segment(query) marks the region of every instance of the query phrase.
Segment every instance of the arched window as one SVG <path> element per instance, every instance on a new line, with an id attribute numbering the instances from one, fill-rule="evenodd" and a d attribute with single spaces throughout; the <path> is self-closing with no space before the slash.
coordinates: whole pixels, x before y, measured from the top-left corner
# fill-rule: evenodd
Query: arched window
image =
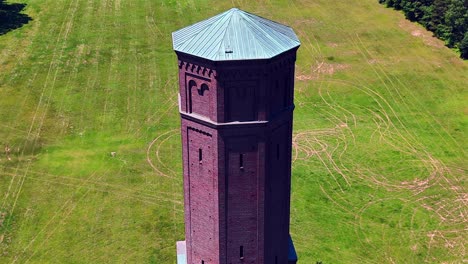
<path id="1" fill-rule="evenodd" d="M 194 80 L 190 80 L 188 84 L 188 89 L 189 87 L 188 91 L 190 95 L 192 91 L 192 89 L 196 89 L 196 82 Z M 192 113 L 192 98 L 193 97 L 189 96 L 189 113 Z"/>

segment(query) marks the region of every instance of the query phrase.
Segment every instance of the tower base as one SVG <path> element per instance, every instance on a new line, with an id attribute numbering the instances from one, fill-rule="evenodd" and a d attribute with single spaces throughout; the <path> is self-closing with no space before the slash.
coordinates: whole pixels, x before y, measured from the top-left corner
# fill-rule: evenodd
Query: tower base
<path id="1" fill-rule="evenodd" d="M 177 251 L 177 264 L 187 264 L 186 247 L 186 241 L 177 241 L 176 245 Z M 297 256 L 293 242 L 291 236 L 289 236 L 288 251 L 288 264 L 296 264 L 298 259 Z"/>
<path id="2" fill-rule="evenodd" d="M 176 245 L 177 251 L 177 264 L 187 264 L 186 247 L 186 241 L 177 241 Z"/>

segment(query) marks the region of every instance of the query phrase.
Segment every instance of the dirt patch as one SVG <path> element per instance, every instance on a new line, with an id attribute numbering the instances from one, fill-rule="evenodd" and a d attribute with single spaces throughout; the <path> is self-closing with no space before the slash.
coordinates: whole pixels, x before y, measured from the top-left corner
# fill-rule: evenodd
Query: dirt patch
<path id="1" fill-rule="evenodd" d="M 458 66 L 464 66 L 463 60 L 461 58 L 455 57 L 453 57 L 449 59 L 450 63 L 453 64 L 457 65 Z"/>
<path id="2" fill-rule="evenodd" d="M 349 68 L 350 66 L 346 64 L 342 64 L 321 62 L 317 63 L 311 67 L 310 72 L 309 74 L 302 72 L 298 72 L 296 75 L 296 79 L 301 81 L 314 80 L 315 80 L 322 76 L 327 75 L 333 75 L 335 72 Z"/>
<path id="3" fill-rule="evenodd" d="M 6 213 L 4 212 L 0 212 L 0 227 L 3 227 L 6 217 Z"/>
<path id="4" fill-rule="evenodd" d="M 407 20 L 401 20 L 398 25 L 401 28 L 408 32 L 413 36 L 419 38 L 421 38 L 426 45 L 438 48 L 443 48 L 445 45 L 443 41 L 433 37 L 432 33 L 426 30 L 419 25 L 415 23 L 411 22 Z"/>

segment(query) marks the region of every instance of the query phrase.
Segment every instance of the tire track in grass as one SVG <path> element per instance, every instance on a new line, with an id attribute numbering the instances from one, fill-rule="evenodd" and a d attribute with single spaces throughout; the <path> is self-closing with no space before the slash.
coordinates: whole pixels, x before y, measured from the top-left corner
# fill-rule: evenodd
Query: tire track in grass
<path id="1" fill-rule="evenodd" d="M 168 202 L 173 202 L 181 204 L 180 199 L 176 199 L 174 200 L 162 198 L 162 197 L 166 196 L 171 196 L 175 193 L 169 192 L 160 191 L 152 193 L 149 192 L 139 191 L 136 194 L 134 189 L 127 188 L 123 186 L 119 185 L 110 184 L 103 182 L 84 179 L 75 178 L 70 176 L 59 176 L 51 174 L 28 171 L 28 179 L 38 181 L 55 184 L 73 187 L 78 187 L 85 183 L 87 184 L 86 187 L 101 192 L 108 192 L 113 193 L 117 195 L 124 195 L 133 198 L 139 199 L 156 200 L 160 200 Z M 10 176 L 14 176 L 14 173 L 5 173 L 2 175 Z"/>
<path id="2" fill-rule="evenodd" d="M 30 33 L 27 37 L 28 38 L 24 38 L 23 42 L 30 40 L 30 44 L 22 45 L 14 41 L 9 41 L 8 44 L 9 44 L 6 48 L 2 49 L 2 53 L 0 57 L 0 65 L 5 65 L 7 59 L 14 56 L 14 65 L 11 67 L 10 74 L 5 74 L 5 78 L 1 78 L 0 84 L 1 82 L 7 86 L 15 79 L 18 74 L 13 74 L 19 71 L 26 70 L 23 66 L 23 62 L 30 56 L 27 55 L 31 53 L 31 49 L 35 43 L 35 38 L 39 30 L 41 24 L 39 20 L 29 24 L 31 29 L 25 32 Z M 36 71 L 40 70 L 38 66 Z M 5 80 L 8 75 L 9 79 Z M 14 55 L 9 54 L 14 52 Z M 0 77 L 2 77 L 3 74 L 0 74 Z"/>
<path id="3" fill-rule="evenodd" d="M 40 235 L 44 233 L 45 237 L 40 244 L 36 246 L 36 250 L 29 256 L 24 263 L 28 263 L 49 240 L 56 232 L 59 227 L 64 225 L 69 217 L 73 212 L 78 204 L 92 191 L 100 191 L 113 193 L 120 198 L 129 198 L 148 204 L 160 206 L 165 205 L 175 209 L 171 204 L 166 204 L 150 200 L 146 197 L 141 197 L 140 195 L 124 194 L 120 192 L 115 192 L 108 190 L 100 190 L 89 186 L 93 182 L 92 177 L 93 179 L 97 173 L 92 173 L 88 178 L 79 185 L 72 185 L 76 190 L 60 209 L 56 211 L 54 215 L 22 251 L 22 257 L 30 247 L 33 245 Z M 165 202 L 183 204 L 179 201 L 170 200 L 159 197 L 153 197 L 151 198 Z M 75 197 L 82 189 L 86 189 L 85 193 L 83 194 L 76 200 Z M 99 179 L 103 177 L 106 172 L 104 172 L 96 179 L 94 181 L 99 181 Z M 13 263 L 22 258 L 17 256 L 13 262 Z M 53 226 L 56 226 L 52 229 L 49 229 Z"/>
<path id="4" fill-rule="evenodd" d="M 63 129 L 61 131 L 61 135 L 64 135 L 67 131 L 68 126 L 70 121 L 66 120 L 67 116 L 63 111 L 65 99 L 69 97 L 72 87 L 70 87 L 73 82 L 71 81 L 76 81 L 79 72 L 78 67 L 83 64 L 82 58 L 89 48 L 83 43 L 77 45 L 72 58 L 70 58 L 70 73 L 66 82 L 64 86 L 66 89 L 59 103 L 56 116 L 58 120 L 62 120 Z M 83 6 L 81 10 L 84 14 L 78 24 L 77 29 L 88 28 L 93 14 L 89 10 L 90 1 L 85 4 L 79 6 Z M 85 95 L 83 99 L 85 98 L 89 83 L 89 78 L 88 82 L 85 86 Z M 82 108 L 81 106 L 81 111 L 83 111 Z M 67 66 L 69 64 L 67 61 Z"/>
<path id="5" fill-rule="evenodd" d="M 334 130 L 336 130 L 335 132 L 344 128 L 348 131 L 352 138 L 352 142 L 355 142 L 355 138 L 354 134 L 347 124 L 348 122 L 348 118 L 346 114 L 351 114 L 351 118 L 352 118 L 354 122 L 354 126 L 356 127 L 356 119 L 354 115 L 349 111 L 343 111 L 346 113 L 341 113 L 337 108 L 334 103 L 333 105 L 327 101 L 324 97 L 322 93 L 322 82 L 319 88 L 319 93 L 322 100 L 329 108 L 338 114 L 343 114 L 344 120 L 335 115 L 333 115 L 327 110 L 325 114 L 330 116 L 335 121 L 329 120 L 333 123 L 336 123 Z M 334 160 L 333 155 L 337 148 L 340 147 L 340 144 L 337 144 L 335 149 L 330 153 L 326 151 L 325 152 L 328 159 L 331 163 L 335 171 L 344 178 L 349 186 L 349 180 L 344 171 L 348 172 L 346 166 L 340 166 L 344 169 L 342 170 Z M 348 142 L 347 138 L 345 134 L 341 132 L 342 133 L 335 133 L 337 137 L 341 137 L 341 142 L 343 142 L 343 149 L 338 155 L 338 161 L 343 165 L 342 160 L 341 162 L 342 157 L 347 150 L 348 146 Z M 327 94 L 332 101 L 330 94 L 327 90 Z M 297 158 L 297 151 L 296 153 L 295 161 Z M 297 144 L 295 141 L 294 143 L 296 146 Z M 342 107 L 338 109 L 343 109 Z M 303 104 L 303 102 L 299 102 Z"/>
<path id="6" fill-rule="evenodd" d="M 347 121 L 346 114 L 344 114 L 345 121 L 344 119 L 344 121 L 337 116 L 330 113 L 329 113 L 337 122 L 335 129 L 337 129 L 337 127 L 340 127 L 347 130 L 351 136 L 354 143 L 355 141 L 355 137 L 351 129 L 350 130 Z M 346 182 L 349 188 L 351 186 L 349 178 L 343 172 L 336 163 L 333 159 L 331 155 L 326 152 L 324 153 L 327 153 L 328 158 L 332 163 L 332 164 L 335 169 L 343 178 Z M 330 103 L 323 97 L 321 87 L 320 85 L 319 90 L 319 95 L 324 103 L 328 106 L 328 108 L 333 110 L 334 112 L 339 113 L 341 112 L 335 107 L 335 106 Z M 342 156 L 346 151 L 348 147 L 348 142 L 346 137 L 344 133 L 339 134 L 345 137 L 340 141 L 344 143 L 343 148 L 343 149 L 338 158 L 340 161 Z M 348 169 L 341 163 L 342 167 L 346 171 L 348 171 Z M 330 98 L 330 95 L 328 91 L 327 89 L 327 93 Z M 338 143 L 337 146 L 338 148 Z"/>
<path id="7" fill-rule="evenodd" d="M 97 43 L 94 45 L 95 49 L 95 56 L 89 61 L 95 63 L 95 73 L 89 76 L 83 93 L 83 102 L 88 102 L 88 98 L 89 90 L 94 91 L 96 87 L 96 84 L 100 75 L 99 52 L 101 48 L 103 42 L 103 38 L 104 34 L 98 34 Z M 84 129 L 89 122 L 89 120 L 85 119 L 85 114 L 86 108 L 82 106 L 80 113 L 79 127 Z M 88 0 L 86 13 L 90 14 L 94 14 L 94 8 L 93 8 L 95 1 L 91 0 Z"/>
<path id="8" fill-rule="evenodd" d="M 26 109 L 27 103 L 31 100 L 31 96 L 33 88 L 33 85 L 35 81 L 38 74 L 39 68 L 38 66 L 37 69 L 33 71 L 32 77 L 29 79 L 25 90 L 27 91 L 25 95 L 22 99 L 23 100 L 16 100 L 18 101 L 16 105 L 13 109 Z M 15 138 L 19 135 L 16 133 L 11 133 L 11 131 L 21 132 L 26 135 L 27 135 L 27 131 L 18 128 L 16 127 L 21 127 L 21 125 L 16 125 L 19 123 L 18 120 L 21 120 L 21 115 L 24 114 L 24 111 L 15 111 L 15 113 L 9 113 L 10 116 L 16 115 L 15 116 L 12 120 L 15 120 L 14 127 L 12 126 L 8 126 L 3 124 L 1 125 L 10 129 L 10 133 L 6 133 L 5 138 L 5 142 L 10 142 L 12 141 L 11 137 Z M 16 146 L 10 146 L 13 148 Z"/>
<path id="9" fill-rule="evenodd" d="M 158 38 L 162 38 L 164 37 L 164 33 L 160 30 L 155 20 L 154 19 L 155 15 L 155 11 L 150 4 L 148 11 L 149 10 L 150 15 L 145 17 L 146 23 L 146 24 L 150 30 L 153 36 L 150 37 Z"/>
<path id="10" fill-rule="evenodd" d="M 164 169 L 168 172 L 167 176 L 172 179 L 171 184 L 171 188 L 173 195 L 172 199 L 178 199 L 177 194 L 180 191 L 177 191 L 177 187 L 181 181 L 181 177 L 177 177 L 177 173 L 165 164 L 161 159 L 162 154 L 161 150 L 166 141 L 176 135 L 180 135 L 177 129 L 173 129 L 164 139 L 160 137 L 161 141 L 157 146 L 155 152 L 156 159 L 160 166 L 157 166 Z M 175 106 L 177 105 L 177 93 L 173 93 L 173 89 L 170 89 L 173 84 L 176 83 L 176 76 L 172 75 L 166 77 L 166 82 L 163 87 L 159 85 L 162 89 L 160 94 L 165 98 L 169 105 L 168 109 L 158 119 L 154 124 L 158 124 L 162 117 L 177 109 Z M 176 204 L 173 204 L 174 208 L 173 207 L 172 215 L 173 239 L 175 240 L 178 233 L 176 223 L 178 218 L 176 217 L 178 216 L 176 208 Z M 151 35 L 155 32 L 150 30 L 154 29 L 159 30 L 156 25 L 156 28 L 150 27 L 146 28 L 147 39 L 152 39 L 157 40 Z M 149 10 L 153 9 L 147 4 L 152 1 L 145 1 L 145 7 Z M 196 9 L 193 1 L 189 3 L 191 9 L 194 10 Z M 159 65 L 155 65 L 154 68 L 157 69 Z M 154 166 L 149 159 L 148 158 L 149 163 Z M 157 63 L 156 60 L 153 60 L 154 63 Z M 157 142 L 153 140 L 154 144 Z M 157 42 L 156 45 L 160 45 Z M 177 6 L 180 8 L 180 5 Z"/>
<path id="11" fill-rule="evenodd" d="M 382 96 L 363 84 L 359 79 L 360 85 L 352 84 L 355 86 L 363 86 L 359 89 L 372 97 L 377 102 L 380 107 L 375 110 L 369 108 L 366 110 L 372 114 L 375 127 L 372 137 L 380 135 L 379 142 L 408 155 L 416 156 L 418 162 L 422 162 L 422 167 L 419 167 L 421 172 L 427 171 L 428 177 L 424 180 L 415 179 L 414 182 L 406 186 L 396 183 L 392 183 L 388 175 L 380 175 L 368 169 L 369 178 L 362 178 L 366 180 L 373 179 L 375 186 L 385 186 L 387 191 L 395 193 L 392 198 L 398 198 L 398 193 L 404 190 L 414 190 L 413 196 L 418 197 L 422 196 L 425 189 L 439 186 L 446 189 L 453 189 L 459 197 L 463 197 L 463 192 L 456 186 L 454 182 L 444 175 L 450 172 L 444 165 L 429 154 L 426 149 L 407 128 L 387 100 Z M 434 210 L 442 220 L 459 219 L 462 223 L 464 220 L 464 214 L 461 208 L 466 208 L 466 204 L 450 206 L 450 202 L 442 202 L 436 203 Z M 298 161 L 301 154 L 300 152 L 304 150 L 303 144 L 299 143 L 300 137 L 295 135 L 293 142 L 294 149 L 293 161 Z M 449 248 L 456 248 L 456 243 L 442 237 L 442 233 L 440 228 L 432 233 L 431 241 L 435 241 L 439 236 Z M 392 95 L 392 89 L 396 88 L 395 80 L 391 80 L 390 84 L 386 87 L 388 92 Z M 384 83 L 385 78 L 391 78 L 385 73 L 381 76 L 378 69 L 374 69 L 379 77 L 382 83 Z M 405 216 L 401 213 L 399 216 L 399 225 L 402 226 L 402 220 Z M 402 96 L 401 91 L 396 91 L 397 98 Z M 414 226 L 414 214 L 411 216 L 412 226 Z M 416 240 L 414 236 L 414 230 L 411 228 L 413 236 L 412 242 Z M 452 234 L 456 234 L 457 229 L 452 232 L 446 232 Z M 377 109 L 382 109 L 384 113 L 379 113 Z M 419 228 L 420 232 L 424 232 L 424 228 Z M 298 100 L 300 105 L 305 105 L 300 100 Z M 406 103 L 403 99 L 399 105 Z M 393 111 L 394 117 L 389 117 Z M 457 200 L 463 201 L 463 198 L 457 198 Z M 364 174 L 356 172 L 355 175 Z M 398 174 L 400 172 L 396 171 L 394 173 Z M 377 180 L 380 176 L 382 180 Z M 437 199 L 437 197 L 427 199 Z M 442 226 L 442 221 L 438 223 Z M 341 152 L 340 156 L 345 153 Z M 389 109 L 388 113 L 385 109 Z M 389 106 L 385 108 L 382 106 Z"/>
<path id="12" fill-rule="evenodd" d="M 105 126 L 107 126 L 107 122 L 106 124 L 107 118 L 108 106 L 110 98 L 112 95 L 114 87 L 111 88 L 109 84 L 111 83 L 112 77 L 112 70 L 114 63 L 114 59 L 113 55 L 110 59 L 106 87 L 104 87 L 104 92 L 105 96 L 104 100 L 104 104 L 102 112 L 102 118 L 100 130 L 105 130 Z"/>
<path id="13" fill-rule="evenodd" d="M 438 182 L 438 178 L 443 177 L 444 173 L 440 171 L 441 167 L 438 165 L 436 165 L 440 162 L 434 160 L 428 153 L 424 152 L 418 154 L 419 158 L 420 156 L 420 161 L 424 162 L 425 166 L 430 171 L 432 167 L 433 173 L 430 174 L 430 177 L 423 181 L 418 181 L 416 178 L 414 186 L 409 187 L 407 187 L 412 189 L 416 187 L 416 191 L 415 195 L 416 195 L 424 191 L 424 190 L 433 186 Z M 406 186 L 402 186 L 392 185 L 391 187 L 395 189 L 389 191 L 395 191 L 395 190 L 404 188 Z M 432 179 L 432 184 L 428 186 L 428 182 L 431 181 Z M 437 174 L 439 177 L 435 177 Z"/>
<path id="14" fill-rule="evenodd" d="M 125 126 L 128 131 L 132 131 L 134 138 L 141 130 L 141 125 L 134 128 L 134 120 L 138 120 L 138 83 L 140 79 L 141 74 L 142 62 L 139 57 L 140 49 L 139 41 L 132 40 L 127 43 L 129 52 L 128 56 L 132 58 L 132 71 L 128 73 L 131 74 L 131 78 L 129 78 L 129 83 L 127 86 L 127 106 L 126 104 L 127 116 Z M 133 12 L 131 18 L 130 23 L 131 31 L 137 36 L 141 36 L 141 28 L 137 25 L 138 17 L 136 17 L 136 12 Z M 137 8 L 134 2 L 128 2 L 129 6 L 128 9 L 134 10 Z"/>
<path id="15" fill-rule="evenodd" d="M 172 175 L 167 174 L 159 170 L 155 164 L 154 164 L 150 155 L 151 155 L 151 151 L 154 145 L 158 144 L 155 151 L 156 152 L 156 156 L 159 162 L 160 162 L 159 155 L 160 150 L 161 142 L 157 142 L 163 139 L 160 139 L 164 137 L 169 137 L 173 136 L 177 134 L 177 129 L 173 129 L 165 132 L 161 134 L 152 141 L 150 143 L 147 149 L 146 154 L 148 164 L 152 167 L 155 172 L 161 176 L 167 178 L 174 179 L 176 178 Z M 163 166 L 165 165 L 160 165 Z"/>
<path id="16" fill-rule="evenodd" d="M 36 117 L 39 110 L 39 107 L 41 103 L 45 89 L 46 89 L 46 85 L 47 84 L 44 84 L 39 102 L 35 111 L 34 114 L 32 122 L 26 134 L 26 138 L 29 139 L 35 120 Z M 52 65 L 54 64 L 54 60 L 56 56 L 56 53 L 58 45 L 65 21 L 62 24 L 61 29 L 59 33 L 59 35 L 56 41 L 56 45 L 54 49 L 52 59 L 49 65 L 49 69 L 46 78 L 46 83 L 48 79 L 51 72 Z M 3 205 L 5 209 L 7 199 L 8 199 L 13 184 L 16 179 L 14 176 L 10 182 L 7 192 L 4 197 L 3 204 Z M 21 156 L 24 156 L 24 148 L 23 146 L 23 151 L 21 152 Z M 13 75 L 10 76 L 12 77 L 9 81 L 9 82 L 13 80 Z M 71 5 L 70 3 L 70 8 L 69 6 L 67 13 L 70 9 Z M 18 169 L 20 165 L 18 163 L 17 169 Z M 22 60 L 18 60 L 17 63 L 18 63 Z M 30 81 L 30 84 L 32 84 L 32 81 Z M 36 72 L 35 77 L 37 74 Z M 12 213 L 13 211 L 9 212 Z M 16 64 L 15 67 L 16 69 Z M 30 88 L 32 87 L 27 87 Z"/>
<path id="17" fill-rule="evenodd" d="M 139 98 L 141 101 L 141 93 L 139 97 L 139 91 L 145 91 L 145 88 L 138 86 L 142 75 L 142 64 L 138 42 L 132 40 L 125 43 L 128 50 L 127 57 L 132 58 L 131 65 L 129 73 L 131 77 L 127 86 L 126 107 L 125 129 L 132 134 L 133 138 L 138 138 L 142 128 L 142 124 L 138 123 L 139 118 L 141 118 L 139 114 Z M 136 12 L 132 12 L 130 23 L 131 32 L 133 32 L 135 36 L 139 37 L 134 39 L 142 39 L 140 33 L 141 29 L 137 26 L 136 21 L 138 21 L 138 17 L 136 17 Z M 136 9 L 134 2 L 127 2 L 131 6 L 127 7 L 132 10 Z M 120 9 L 115 11 L 118 16 L 121 17 L 122 13 Z M 120 49 L 125 50 L 121 41 L 119 41 Z M 120 28 L 123 25 L 119 24 Z"/>
<path id="18" fill-rule="evenodd" d="M 387 120 L 389 122 L 383 122 L 385 123 L 386 131 L 382 133 L 381 134 L 381 138 L 383 139 L 387 138 L 390 131 L 388 130 L 393 129 L 390 125 L 391 123 L 392 125 L 391 120 L 386 112 L 382 113 L 387 116 Z M 410 149 L 412 154 L 418 154 L 422 161 L 423 159 L 421 158 L 427 157 L 427 153 L 423 152 L 420 152 L 422 151 L 417 149 L 412 145 L 410 145 Z M 394 184 L 390 186 L 387 186 L 387 190 L 390 191 L 396 191 L 397 189 L 401 189 L 401 186 L 395 185 Z M 433 168 L 434 170 L 438 170 L 436 165 L 434 165 L 434 162 L 429 161 L 425 166 L 429 168 Z M 368 109 L 368 110 L 373 112 L 381 121 L 386 121 L 384 118 L 380 117 L 380 115 L 376 115 L 376 112 L 373 111 Z M 378 186 L 379 185 L 382 186 L 382 182 L 376 182 Z M 394 148 L 400 148 L 396 145 L 392 144 Z M 376 126 L 378 130 L 379 128 L 378 123 L 376 121 Z M 395 133 L 397 136 L 401 136 L 401 134 Z M 359 235 L 358 231 L 355 232 Z M 394 137 L 392 136 L 390 135 L 390 137 Z M 424 187 L 422 188 L 426 188 L 428 187 Z M 394 129 L 396 129 L 395 126 Z M 296 139 L 297 141 L 297 136 Z"/>
<path id="19" fill-rule="evenodd" d="M 410 113 L 410 109 L 406 102 L 399 92 L 399 88 L 404 88 L 408 94 L 412 96 L 413 102 L 417 102 L 420 107 L 419 109 L 424 109 L 425 114 L 431 118 L 431 119 L 439 124 L 439 129 L 436 129 L 433 123 L 429 123 L 429 124 L 442 140 L 448 145 L 450 144 L 446 139 L 439 131 L 442 129 L 448 137 L 452 140 L 455 145 L 461 149 L 463 149 L 462 147 L 452 136 L 440 123 L 435 117 L 426 110 L 424 106 L 405 84 L 398 78 L 394 77 L 400 85 L 398 86 L 394 83 L 392 79 L 387 75 L 385 70 L 377 64 L 371 64 L 369 61 L 372 56 L 365 46 L 364 44 L 357 34 L 356 35 L 360 45 L 364 51 L 360 53 L 366 58 L 369 65 L 374 71 L 378 76 L 380 76 L 378 72 L 383 75 L 386 80 L 388 80 L 393 88 L 398 94 L 401 100 L 400 103 L 405 106 L 406 110 Z M 384 79 L 381 79 L 381 81 L 387 89 L 389 87 L 385 83 Z M 424 130 L 421 125 L 417 123 L 421 130 Z M 389 92 L 391 94 L 390 89 Z"/>
<path id="20" fill-rule="evenodd" d="M 418 142 L 416 138 L 410 132 L 398 116 L 397 113 L 387 99 L 383 96 L 366 85 L 365 86 L 365 82 L 358 79 L 355 80 L 363 87 L 373 94 L 382 101 L 386 108 L 382 107 L 380 103 L 379 104 L 382 110 L 385 109 L 389 109 L 391 113 L 397 122 L 398 124 L 411 140 L 406 139 L 394 123 L 386 112 L 385 113 L 386 118 L 401 138 L 408 142 L 408 146 L 413 144 L 409 142 Z M 387 91 L 393 102 L 398 102 L 392 94 L 391 90 L 384 80 L 383 74 L 378 72 L 373 65 L 373 64 L 368 62 L 369 67 L 370 67 Z M 354 38 L 350 37 L 349 39 L 350 41 L 364 58 L 366 59 L 365 50 L 357 41 L 354 41 Z M 420 148 L 424 149 L 423 145 L 419 145 Z M 358 41 L 360 36 L 356 35 L 358 39 Z M 377 100 L 374 101 L 378 102 Z"/>
<path id="21" fill-rule="evenodd" d="M 105 87 L 102 87 L 104 92 L 104 103 L 101 118 L 100 125 L 100 129 L 105 131 L 108 103 L 110 94 L 113 92 L 112 89 L 109 84 L 111 83 L 112 71 L 113 66 L 114 62 L 114 55 L 112 54 L 109 59 L 109 64 L 107 74 L 107 82 L 102 85 Z M 101 15 L 108 15 L 108 0 L 103 0 L 100 7 L 101 9 Z M 104 35 L 109 31 L 107 28 L 106 23 L 102 23 L 100 28 L 101 30 L 101 34 Z"/>
<path id="22" fill-rule="evenodd" d="M 164 168 L 172 175 L 171 178 L 174 179 L 179 180 L 179 178 L 177 176 L 177 172 L 173 170 L 168 166 L 161 160 L 161 154 L 160 156 L 162 146 L 166 141 L 174 136 L 180 136 L 180 134 L 176 129 L 175 132 L 169 135 L 158 144 L 156 151 L 156 157 L 160 165 Z"/>
<path id="23" fill-rule="evenodd" d="M 416 145 L 410 142 L 410 140 L 404 136 L 396 126 L 389 114 L 385 109 L 388 107 L 399 123 L 404 127 L 394 111 L 392 109 L 388 101 L 381 95 L 375 91 L 365 85 L 360 83 L 359 85 L 344 80 L 340 80 L 334 79 L 336 80 L 327 80 L 330 82 L 334 82 L 352 86 L 352 87 L 356 88 L 365 94 L 371 97 L 373 100 L 379 107 L 378 109 L 385 119 L 387 124 L 394 130 L 396 135 L 400 138 L 400 140 L 404 141 L 409 148 L 411 148 L 413 153 L 417 153 L 418 149 L 424 150 L 424 147 L 421 145 Z M 414 143 L 418 141 L 413 140 Z"/>
<path id="24" fill-rule="evenodd" d="M 56 210 L 51 219 L 50 218 L 43 227 L 30 241 L 23 250 L 22 249 L 21 255 L 16 255 L 12 263 L 16 263 L 21 257 L 25 255 L 27 250 L 34 244 L 36 240 L 42 233 L 46 233 L 49 228 L 49 227 L 55 220 L 57 217 L 60 224 L 61 220 L 59 215 L 63 216 L 62 212 L 63 213 L 68 205 L 69 204 L 73 204 L 72 200 L 73 200 L 74 196 L 78 194 L 79 191 L 83 188 L 85 183 L 83 183 L 83 184 L 77 187 L 76 191 L 72 194 L 70 198 L 66 200 L 62 206 L 57 210 Z M 90 179 L 95 176 L 95 172 L 94 172 L 86 179 Z M 25 261 L 27 262 L 35 253 L 34 253 Z M 58 225 L 56 223 L 56 228 L 53 229 L 52 234 L 56 229 Z M 87 191 L 84 193 L 86 194 L 89 192 Z M 45 238 L 47 239 L 51 236 L 49 236 Z M 84 195 L 79 199 L 80 201 L 81 199 Z M 73 206 L 73 208 L 71 211 L 75 208 Z"/>
<path id="25" fill-rule="evenodd" d="M 441 124 L 439 120 L 436 119 L 434 115 L 433 115 L 426 109 L 424 104 L 414 94 L 411 89 L 409 89 L 405 82 L 403 82 L 399 77 L 393 77 L 399 85 L 397 85 L 391 82 L 395 89 L 398 90 L 398 88 L 403 88 L 407 91 L 405 92 L 412 97 L 412 102 L 417 102 L 420 108 L 418 109 L 420 110 L 422 109 L 426 115 L 432 117 L 430 118 L 440 126 L 437 128 L 432 124 L 434 123 L 429 123 L 430 126 L 433 127 L 435 132 L 444 140 L 446 138 L 439 133 L 439 129 L 442 129 L 446 135 L 450 137 L 455 145 L 461 149 L 465 154 L 464 149 L 452 136 L 445 127 Z M 389 45 L 387 41 L 379 41 L 380 45 L 385 46 L 385 50 L 392 50 L 396 54 L 400 54 L 393 45 Z M 422 57 L 417 57 L 419 64 L 427 64 L 427 61 L 422 61 Z M 452 72 L 456 71 L 448 71 L 453 79 L 458 79 Z M 380 71 L 385 72 L 383 68 L 379 65 L 377 65 Z M 407 106 L 407 110 L 409 110 L 408 103 L 407 105 L 406 100 L 401 101 Z M 453 92 L 456 92 L 449 86 L 444 87 L 449 89 Z M 372 34 L 375 39 L 380 39 L 374 34 Z M 449 63 L 448 65 L 455 67 L 453 63 Z M 370 52 L 366 49 L 368 55 L 371 56 Z M 391 81 L 391 77 L 387 76 L 386 77 Z M 366 45 L 362 44 L 364 47 Z"/>
<path id="26" fill-rule="evenodd" d="M 78 1 L 71 1 L 66 16 L 62 24 L 60 33 L 57 38 L 51 62 L 50 62 L 48 71 L 41 93 L 38 104 L 28 131 L 27 138 L 29 139 L 33 131 L 33 129 L 36 123 L 36 119 L 41 106 L 44 106 L 42 117 L 39 117 L 38 123 L 36 130 L 36 137 L 33 141 L 32 145 L 32 149 L 34 149 L 37 143 L 37 137 L 39 137 L 48 108 L 51 100 L 50 98 L 55 86 L 55 81 L 57 77 L 59 68 L 56 67 L 54 76 L 51 82 L 49 96 L 44 99 L 47 90 L 53 67 L 59 62 L 57 62 L 62 57 L 64 45 L 69 33 L 77 6 Z M 26 174 L 18 184 L 17 188 L 13 191 L 15 198 L 10 210 L 10 214 L 12 216 L 18 199 L 22 190 L 23 185 L 26 178 Z M 24 151 L 25 147 L 24 145 L 20 156 L 25 156 Z M 32 162 L 30 160 L 26 166 L 28 170 Z M 5 200 L 8 199 L 9 193 L 8 191 Z M 59 43 L 62 42 L 61 48 L 59 48 Z M 14 181 L 16 177 L 12 177 L 12 182 Z M 17 168 L 18 167 L 23 164 L 18 163 Z"/>
<path id="27" fill-rule="evenodd" d="M 310 157 L 313 155 L 315 155 L 317 159 L 321 162 L 324 168 L 328 171 L 330 176 L 331 176 L 342 193 L 345 193 L 341 185 L 338 180 L 335 176 L 335 172 L 340 175 L 344 179 L 349 187 L 349 182 L 347 181 L 348 177 L 337 167 L 336 163 L 334 163 L 332 158 L 334 150 L 328 152 L 329 145 L 315 137 L 309 139 L 308 137 L 300 138 L 296 135 L 295 138 L 296 142 L 294 143 L 298 146 L 304 145 L 308 145 L 302 149 L 306 150 L 306 158 Z M 303 132 L 299 135 L 309 135 L 314 132 L 308 131 L 310 132 Z M 316 150 L 313 145 L 318 145 L 320 149 Z M 300 143 L 302 142 L 298 139 L 302 139 L 305 143 Z M 325 158 L 324 158 L 320 155 L 325 155 Z"/>

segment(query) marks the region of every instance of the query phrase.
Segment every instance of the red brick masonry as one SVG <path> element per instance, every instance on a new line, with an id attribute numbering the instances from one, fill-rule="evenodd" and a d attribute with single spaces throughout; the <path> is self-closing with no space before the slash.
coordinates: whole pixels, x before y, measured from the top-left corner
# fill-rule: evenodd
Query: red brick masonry
<path id="1" fill-rule="evenodd" d="M 289 234 L 292 134 L 295 49 L 267 60 L 213 62 L 184 54 L 178 52 L 179 64 L 180 103 L 184 180 L 187 264 L 278 264 L 295 263 L 297 258 Z"/>

